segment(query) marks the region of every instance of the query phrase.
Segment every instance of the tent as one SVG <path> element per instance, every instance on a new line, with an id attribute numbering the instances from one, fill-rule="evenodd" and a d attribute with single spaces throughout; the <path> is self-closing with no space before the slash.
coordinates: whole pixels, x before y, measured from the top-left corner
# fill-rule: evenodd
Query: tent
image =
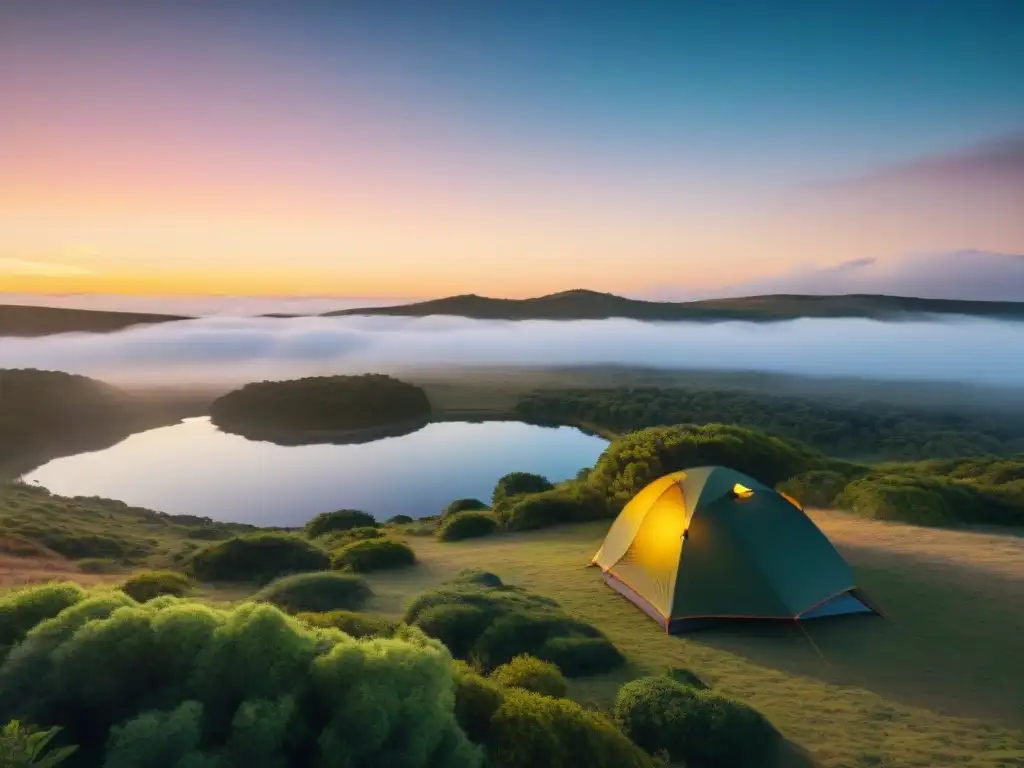
<path id="1" fill-rule="evenodd" d="M 603 545 L 591 561 L 603 570 L 605 582 L 662 624 L 668 632 L 686 631 L 723 619 L 777 619 L 800 620 L 854 613 L 881 613 L 856 585 L 851 568 L 795 500 L 734 470 L 723 467 L 700 467 L 665 475 L 646 486 L 625 507 L 610 528 Z"/>

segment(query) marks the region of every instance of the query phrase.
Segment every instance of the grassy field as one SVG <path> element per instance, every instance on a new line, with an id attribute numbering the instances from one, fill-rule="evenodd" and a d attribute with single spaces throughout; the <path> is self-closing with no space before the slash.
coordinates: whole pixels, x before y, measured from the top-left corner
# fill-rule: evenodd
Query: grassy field
<path id="1" fill-rule="evenodd" d="M 933 530 L 862 520 L 834 513 L 814 513 L 820 524 L 856 568 L 861 584 L 883 605 L 887 617 L 853 617 L 803 625 L 744 625 L 698 633 L 685 638 L 668 636 L 635 608 L 601 583 L 596 569 L 584 567 L 601 542 L 607 524 L 584 525 L 447 545 L 428 538 L 409 538 L 422 563 L 411 571 L 369 576 L 377 596 L 368 609 L 398 616 L 409 597 L 465 568 L 489 569 L 508 581 L 559 599 L 568 612 L 598 626 L 628 655 L 631 665 L 614 676 L 574 683 L 573 697 L 599 707 L 609 707 L 618 685 L 627 679 L 671 665 L 688 667 L 718 689 L 746 700 L 764 713 L 821 766 L 967 766 L 1001 768 L 1024 765 L 1024 669 L 1019 639 L 1024 635 L 1024 538 Z"/>
<path id="2" fill-rule="evenodd" d="M 857 768 L 864 766 L 970 766 L 974 768 L 1024 767 L 1024 657 L 1020 652 L 1020 637 L 1024 636 L 1024 538 L 1010 534 L 930 529 L 866 520 L 834 512 L 813 512 L 814 518 L 856 568 L 860 583 L 882 605 L 887 617 L 850 617 L 801 625 L 739 624 L 682 637 L 669 636 L 633 606 L 601 583 L 597 569 L 585 567 L 602 540 L 608 523 L 595 523 L 446 544 L 431 537 L 408 536 L 421 562 L 413 569 L 367 576 L 376 594 L 365 609 L 398 617 L 411 597 L 467 568 L 492 570 L 505 580 L 559 600 L 567 612 L 600 627 L 630 659 L 627 667 L 612 675 L 573 682 L 571 696 L 593 707 L 608 708 L 621 682 L 671 666 L 686 666 L 716 688 L 746 701 L 765 713 L 792 743 L 782 765 Z M 43 557 L 0 557 L 0 583 L 4 586 L 64 577 L 92 584 L 124 577 L 79 574 L 74 565 L 50 554 Z M 196 595 L 214 602 L 231 602 L 247 597 L 253 589 L 204 587 Z"/>

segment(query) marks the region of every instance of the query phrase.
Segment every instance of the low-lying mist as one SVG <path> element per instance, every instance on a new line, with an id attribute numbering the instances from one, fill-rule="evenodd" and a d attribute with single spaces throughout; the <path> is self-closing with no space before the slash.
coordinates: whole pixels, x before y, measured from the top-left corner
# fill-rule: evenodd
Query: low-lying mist
<path id="1" fill-rule="evenodd" d="M 775 323 L 646 323 L 626 320 L 493 322 L 450 317 L 231 318 L 216 317 L 133 328 L 113 334 L 72 334 L 30 339 L 0 338 L 0 368 L 30 367 L 80 373 L 122 384 L 197 385 L 228 385 L 254 380 L 341 373 L 394 372 L 424 367 L 471 365 L 551 366 L 556 365 L 617 364 L 676 369 L 738 370 L 819 376 L 842 376 L 889 380 L 922 380 L 1010 386 L 1024 385 L 1024 323 L 969 318 L 890 322 L 856 319 L 805 319 Z"/>

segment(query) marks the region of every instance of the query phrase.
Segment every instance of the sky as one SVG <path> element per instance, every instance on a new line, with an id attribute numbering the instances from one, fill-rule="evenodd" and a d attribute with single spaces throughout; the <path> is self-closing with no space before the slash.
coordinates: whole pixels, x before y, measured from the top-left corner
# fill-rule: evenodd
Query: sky
<path id="1" fill-rule="evenodd" d="M 518 297 L 581 287 L 629 294 L 665 288 L 702 293 L 798 270 L 935 252 L 1024 253 L 1024 8 L 1020 0 L 947 0 L 761 2 L 453 2 L 137 2 L 37 0 L 0 6 L 0 292 L 189 295 L 421 297 L 466 293 Z"/>

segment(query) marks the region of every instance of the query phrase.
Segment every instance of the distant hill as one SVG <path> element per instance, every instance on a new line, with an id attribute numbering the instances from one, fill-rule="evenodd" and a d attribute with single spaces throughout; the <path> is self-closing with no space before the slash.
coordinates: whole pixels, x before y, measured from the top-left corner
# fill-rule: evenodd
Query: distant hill
<path id="1" fill-rule="evenodd" d="M 134 325 L 159 323 L 180 320 L 191 319 L 185 316 L 126 312 L 87 310 L 19 305 L 0 305 L 0 336 L 35 337 L 74 332 L 102 333 L 119 331 Z"/>
<path id="2" fill-rule="evenodd" d="M 772 295 L 716 299 L 688 302 L 655 302 L 631 299 L 611 294 L 585 290 L 572 290 L 530 299 L 497 299 L 470 294 L 395 306 L 356 308 L 329 312 L 325 316 L 378 315 L 421 317 L 435 315 L 457 316 L 476 319 L 513 320 L 574 320 L 620 318 L 647 321 L 720 321 L 725 320 L 776 321 L 810 317 L 898 319 L 928 314 L 959 315 L 1024 319 L 1024 302 L 965 301 L 876 295 Z"/>

